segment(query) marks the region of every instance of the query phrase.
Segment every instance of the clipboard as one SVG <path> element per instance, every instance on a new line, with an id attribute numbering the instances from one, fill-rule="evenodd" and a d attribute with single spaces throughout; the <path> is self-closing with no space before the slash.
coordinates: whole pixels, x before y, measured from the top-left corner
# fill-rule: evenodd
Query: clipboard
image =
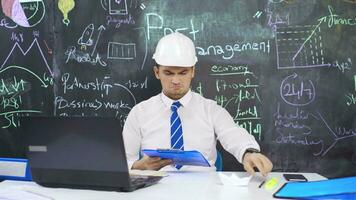
<path id="1" fill-rule="evenodd" d="M 186 151 L 173 149 L 159 149 L 155 150 L 151 149 L 143 149 L 142 152 L 146 155 L 152 157 L 159 157 L 163 159 L 169 159 L 173 161 L 173 164 L 180 165 L 188 165 L 197 166 L 210 167 L 210 164 L 200 152 L 195 150 L 190 151 Z"/>
<path id="2" fill-rule="evenodd" d="M 0 158 L 0 180 L 13 180 L 28 181 L 32 181 L 32 177 L 30 172 L 30 168 L 27 159 L 15 158 Z"/>
<path id="3" fill-rule="evenodd" d="M 278 191 L 273 194 L 273 197 L 277 198 L 288 199 L 316 199 L 335 198 L 339 199 L 341 197 L 351 197 L 356 198 L 356 176 L 350 177 L 330 179 L 326 180 L 305 182 L 288 182 L 283 185 Z"/>

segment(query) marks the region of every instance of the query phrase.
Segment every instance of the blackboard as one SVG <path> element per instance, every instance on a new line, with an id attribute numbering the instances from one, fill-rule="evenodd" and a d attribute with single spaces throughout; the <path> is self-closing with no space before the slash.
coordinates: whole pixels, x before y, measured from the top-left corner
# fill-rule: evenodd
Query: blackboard
<path id="1" fill-rule="evenodd" d="M 209 0 L 102 0 L 98 1 L 72 0 L 46 1 L 42 0 L 14 1 L 2 0 L 0 19 L 0 102 L 0 157 L 24 157 L 24 152 L 18 131 L 20 126 L 18 116 L 22 115 L 71 116 L 98 116 L 117 117 L 123 125 L 129 112 L 134 105 L 160 92 L 161 88 L 152 71 L 153 62 L 151 58 L 157 41 L 163 36 L 174 31 L 182 32 L 191 38 L 195 43 L 199 61 L 196 67 L 196 76 L 192 85 L 192 90 L 214 100 L 229 111 L 237 125 L 244 127 L 257 139 L 266 155 L 272 159 L 275 171 L 316 172 L 328 177 L 356 175 L 356 70 L 353 64 L 356 60 L 356 0 L 333 1 L 329 0 L 221 0 L 217 1 Z M 223 156 L 224 170 L 242 169 L 236 160 L 219 146 Z"/>

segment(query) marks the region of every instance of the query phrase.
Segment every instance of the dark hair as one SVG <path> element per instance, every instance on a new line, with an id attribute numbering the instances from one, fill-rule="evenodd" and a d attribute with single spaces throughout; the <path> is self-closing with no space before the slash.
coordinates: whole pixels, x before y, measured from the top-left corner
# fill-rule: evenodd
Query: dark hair
<path id="1" fill-rule="evenodd" d="M 157 68 L 161 66 L 162 65 L 159 65 L 155 60 L 154 62 L 154 66 L 158 67 Z"/>

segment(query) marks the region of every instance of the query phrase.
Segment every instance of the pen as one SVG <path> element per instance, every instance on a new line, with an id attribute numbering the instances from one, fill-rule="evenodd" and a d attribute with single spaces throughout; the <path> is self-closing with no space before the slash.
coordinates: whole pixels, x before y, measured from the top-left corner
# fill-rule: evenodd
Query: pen
<path id="1" fill-rule="evenodd" d="M 261 188 L 265 182 L 266 181 L 262 181 L 260 185 L 259 184 L 258 188 Z"/>

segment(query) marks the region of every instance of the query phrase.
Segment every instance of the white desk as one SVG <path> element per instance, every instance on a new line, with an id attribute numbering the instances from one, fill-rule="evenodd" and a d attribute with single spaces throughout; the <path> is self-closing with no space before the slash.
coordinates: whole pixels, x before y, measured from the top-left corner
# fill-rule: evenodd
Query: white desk
<path id="1" fill-rule="evenodd" d="M 97 200 L 102 199 L 109 200 L 113 199 L 136 200 L 144 199 L 145 200 L 188 200 L 217 200 L 242 199 L 246 200 L 251 199 L 255 200 L 266 199 L 273 199 L 272 194 L 285 182 L 282 173 L 273 173 L 269 174 L 268 178 L 274 177 L 278 178 L 278 184 L 271 190 L 266 190 L 264 187 L 258 188 L 261 182 L 260 177 L 253 177 L 247 187 L 241 187 L 229 185 L 223 185 L 219 177 L 219 173 L 224 173 L 224 175 L 230 175 L 234 173 L 239 176 L 246 176 L 246 173 L 242 172 L 177 172 L 175 173 L 169 173 L 169 176 L 163 178 L 158 184 L 129 193 L 97 191 L 90 190 L 60 189 L 47 188 L 39 186 L 33 182 L 5 181 L 0 184 L 0 189 L 12 188 L 17 190 L 25 190 L 48 196 L 56 200 Z M 309 180 L 321 180 L 327 178 L 314 173 L 302 173 Z"/>

